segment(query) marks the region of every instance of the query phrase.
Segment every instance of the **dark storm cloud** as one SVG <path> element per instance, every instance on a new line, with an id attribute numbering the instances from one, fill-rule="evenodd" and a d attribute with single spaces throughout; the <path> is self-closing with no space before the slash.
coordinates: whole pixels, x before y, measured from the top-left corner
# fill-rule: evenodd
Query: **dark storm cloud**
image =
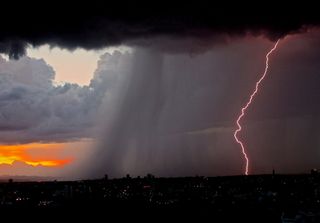
<path id="1" fill-rule="evenodd" d="M 97 4 L 85 4 L 88 9 L 83 11 L 79 10 L 73 10 L 72 15 L 60 13 L 47 14 L 29 13 L 23 16 L 15 18 L 2 18 L 0 33 L 0 52 L 8 54 L 12 58 L 17 58 L 25 54 L 25 50 L 28 45 L 37 46 L 44 44 L 48 44 L 72 50 L 76 48 L 95 49 L 122 44 L 145 45 L 171 51 L 194 51 L 201 50 L 214 43 L 227 40 L 229 36 L 240 36 L 250 33 L 256 35 L 263 35 L 273 40 L 291 33 L 300 32 L 309 27 L 319 25 L 320 21 L 316 7 L 290 4 L 287 8 L 271 4 L 247 4 L 236 5 L 230 2 L 226 6 L 212 5 L 208 2 L 194 2 L 181 5 L 163 5 L 164 3 L 150 7 L 136 5 L 119 7 L 101 3 Z M 102 12 L 108 16 L 91 16 L 87 13 L 92 5 L 95 12 Z M 172 44 L 172 40 L 183 40 L 182 42 L 176 41 Z M 59 12 L 64 8 L 58 8 Z M 160 40 L 154 42 L 154 38 Z M 182 44 L 184 40 L 187 44 Z"/>

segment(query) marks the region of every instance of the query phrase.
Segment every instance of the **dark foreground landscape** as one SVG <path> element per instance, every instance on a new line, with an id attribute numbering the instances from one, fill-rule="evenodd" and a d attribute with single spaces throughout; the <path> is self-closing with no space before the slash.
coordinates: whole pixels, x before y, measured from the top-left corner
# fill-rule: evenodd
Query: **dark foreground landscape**
<path id="1" fill-rule="evenodd" d="M 51 218 L 69 217 L 76 218 L 88 218 L 107 219 L 111 218 L 124 219 L 147 220 L 151 222 L 155 220 L 168 220 L 172 218 L 180 220 L 195 220 L 206 219 L 212 222 L 224 222 L 228 221 L 239 222 L 245 220 L 252 222 L 320 222 L 320 175 L 314 170 L 311 174 L 299 175 L 267 175 L 245 176 L 215 177 L 156 178 L 151 175 L 141 178 L 132 178 L 128 176 L 121 179 L 107 179 L 63 182 L 56 181 L 46 182 L 22 182 L 8 181 L 0 184 L 0 212 L 2 216 L 6 214 L 12 217 L 21 217 L 25 215 L 36 216 L 44 215 Z"/>

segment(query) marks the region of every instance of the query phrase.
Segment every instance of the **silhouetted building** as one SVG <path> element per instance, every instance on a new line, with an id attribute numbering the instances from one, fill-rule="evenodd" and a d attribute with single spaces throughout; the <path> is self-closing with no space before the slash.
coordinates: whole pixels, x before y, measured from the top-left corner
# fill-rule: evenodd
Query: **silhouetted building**
<path id="1" fill-rule="evenodd" d="M 316 169 L 311 169 L 311 175 L 317 175 L 318 174 L 318 170 Z"/>

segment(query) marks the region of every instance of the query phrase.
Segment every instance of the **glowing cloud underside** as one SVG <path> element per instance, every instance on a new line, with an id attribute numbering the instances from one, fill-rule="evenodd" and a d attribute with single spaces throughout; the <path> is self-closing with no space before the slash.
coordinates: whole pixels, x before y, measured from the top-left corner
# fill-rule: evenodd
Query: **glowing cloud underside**
<path id="1" fill-rule="evenodd" d="M 275 49 L 276 50 L 278 44 L 280 40 L 278 40 L 273 47 L 266 55 L 265 68 L 264 72 L 260 78 L 256 83 L 255 88 L 250 97 L 248 101 L 245 105 L 241 110 L 241 113 L 238 117 L 236 121 L 237 128 L 234 133 L 234 137 L 236 141 L 241 147 L 242 153 L 244 157 L 245 161 L 245 175 L 248 175 L 249 171 L 249 159 L 244 145 L 242 141 L 238 138 L 238 134 L 242 129 L 240 122 L 243 117 L 244 117 L 246 109 L 249 107 L 258 91 L 261 83 L 265 77 L 268 71 L 269 63 L 269 57 L 272 53 Z"/>

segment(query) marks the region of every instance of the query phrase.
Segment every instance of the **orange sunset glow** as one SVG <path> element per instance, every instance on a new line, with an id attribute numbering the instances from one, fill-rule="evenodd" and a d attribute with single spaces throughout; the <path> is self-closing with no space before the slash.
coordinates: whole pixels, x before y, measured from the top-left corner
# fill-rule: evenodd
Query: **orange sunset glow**
<path id="1" fill-rule="evenodd" d="M 49 144 L 31 143 L 33 144 L 11 145 L 0 145 L 0 164 L 12 164 L 16 161 L 20 161 L 25 163 L 29 165 L 36 166 L 40 165 L 50 167 L 60 167 L 70 163 L 72 160 L 72 158 L 62 158 L 59 156 L 60 148 L 60 144 Z"/>

